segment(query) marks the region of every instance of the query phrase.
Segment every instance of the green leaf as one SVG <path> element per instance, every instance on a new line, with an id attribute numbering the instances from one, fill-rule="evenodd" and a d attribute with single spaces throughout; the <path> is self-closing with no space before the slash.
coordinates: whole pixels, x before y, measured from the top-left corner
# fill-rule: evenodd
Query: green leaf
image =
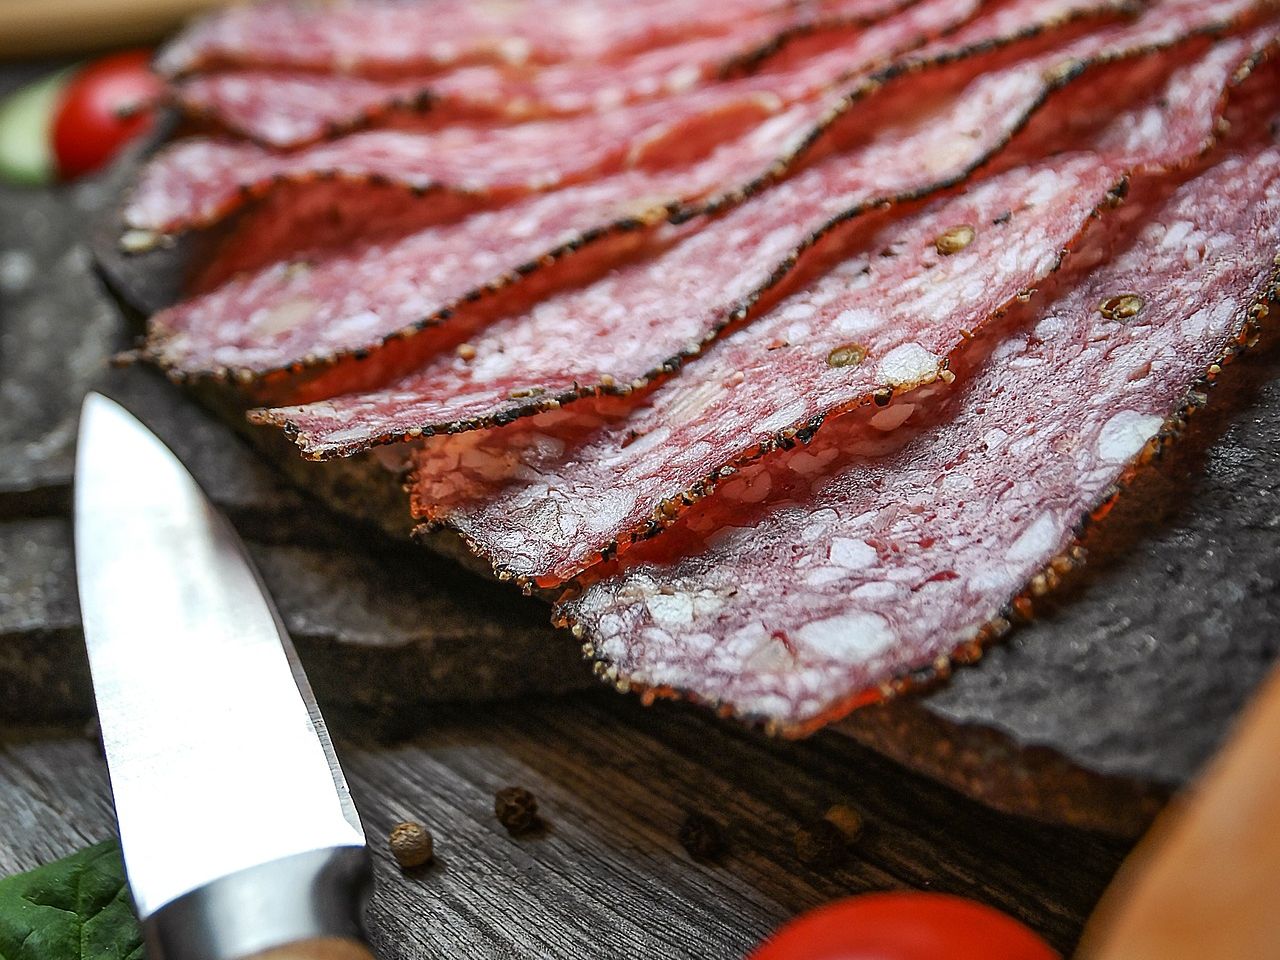
<path id="1" fill-rule="evenodd" d="M 0 879 L 0 960 L 142 960 L 143 950 L 140 930 L 131 904 L 118 842 L 106 841 L 26 873 Z"/>

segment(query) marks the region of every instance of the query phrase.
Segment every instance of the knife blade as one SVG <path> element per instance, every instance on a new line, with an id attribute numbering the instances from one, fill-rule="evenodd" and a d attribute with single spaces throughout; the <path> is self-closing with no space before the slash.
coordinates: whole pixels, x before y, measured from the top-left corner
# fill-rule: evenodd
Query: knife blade
<path id="1" fill-rule="evenodd" d="M 89 394 L 82 408 L 75 473 L 75 554 L 85 637 L 127 875 L 152 960 L 235 960 L 279 948 L 292 957 L 369 957 L 361 941 L 360 915 L 369 885 L 370 867 L 363 829 L 313 694 L 280 619 L 239 538 L 174 454 L 124 408 L 99 394 Z"/>

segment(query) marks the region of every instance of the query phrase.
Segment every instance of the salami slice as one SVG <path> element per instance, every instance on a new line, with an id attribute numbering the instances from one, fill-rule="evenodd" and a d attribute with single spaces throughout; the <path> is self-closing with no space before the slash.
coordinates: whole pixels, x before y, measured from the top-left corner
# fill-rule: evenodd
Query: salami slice
<path id="1" fill-rule="evenodd" d="M 654 533 L 744 465 L 772 450 L 812 437 L 828 417 L 867 404 L 887 405 L 895 395 L 952 375 L 949 367 L 974 334 L 1048 277 L 1092 214 L 1127 184 L 1128 173 L 1179 165 L 1196 156 L 1212 136 L 1222 90 L 1251 52 L 1274 40 L 1274 27 L 1264 34 L 1221 42 L 1202 61 L 1182 67 L 1125 111 L 1117 101 L 1100 101 L 1117 114 L 1091 136 L 1071 138 L 1078 149 L 1008 171 L 858 237 L 840 264 L 750 325 L 739 330 L 678 376 L 663 384 L 626 416 L 602 419 L 594 409 L 551 429 L 535 420 L 521 430 L 492 431 L 475 439 L 428 443 L 416 456 L 415 513 L 452 526 L 503 571 L 547 585 L 573 577 L 600 557 Z M 908 407 L 899 403 L 876 415 L 876 427 L 889 429 Z M 1113 90 L 1125 86 L 1114 72 L 1097 78 Z M 467 464 L 448 466 L 459 456 L 454 447 L 466 450 Z M 549 436 L 565 441 L 560 449 L 541 441 Z"/>
<path id="2" fill-rule="evenodd" d="M 365 132 L 289 154 L 280 154 L 250 143 L 195 137 L 166 147 L 146 165 L 124 213 L 127 227 L 164 233 L 210 225 L 250 200 L 289 185 L 309 184 L 320 178 L 338 178 L 357 193 L 360 184 L 396 184 L 418 193 L 447 192 L 479 204 L 558 187 L 622 169 L 657 169 L 686 166 L 715 153 L 718 144 L 750 143 L 749 169 L 766 166 L 799 134 L 812 128 L 831 108 L 818 94 L 830 84 L 865 71 L 968 17 L 978 0 L 926 0 L 893 18 L 848 36 L 847 42 L 815 60 L 806 59 L 789 69 L 752 75 L 653 102 L 643 102 L 604 112 L 504 126 L 486 123 L 458 124 L 427 132 L 383 130 Z"/>
<path id="3" fill-rule="evenodd" d="M 494 286 L 519 279 L 522 273 L 547 270 L 550 261 L 598 238 L 595 232 L 626 233 L 645 226 L 656 213 L 644 202 L 632 203 L 662 181 L 657 178 L 633 172 L 560 191 L 533 196 L 499 209 L 479 212 L 456 223 L 430 227 L 405 237 L 360 242 L 356 247 L 291 259 L 233 278 L 202 295 L 154 315 L 149 326 L 148 356 L 175 376 L 211 375 L 229 377 L 266 374 L 298 362 L 311 367 L 332 355 L 374 344 L 399 331 L 440 323 L 487 280 Z M 659 193 L 657 215 L 665 210 Z"/>
<path id="4" fill-rule="evenodd" d="M 793 58 L 823 51 L 847 41 L 849 33 L 915 0 L 832 0 L 817 10 L 811 6 L 789 7 L 749 20 L 731 33 L 702 37 L 640 53 L 628 58 L 555 64 L 534 70 L 514 71 L 491 65 L 473 65 L 434 75 L 384 79 L 350 74 L 248 69 L 203 74 L 177 82 L 172 89 L 173 100 L 189 116 L 275 148 L 291 148 L 368 126 L 429 127 L 482 118 L 510 121 L 611 110 L 630 103 L 684 93 L 733 73 L 759 69 L 766 62 L 782 66 L 781 51 Z"/>
<path id="5" fill-rule="evenodd" d="M 608 225 L 621 216 L 624 228 L 634 226 L 637 215 L 647 222 L 679 197 L 725 190 L 725 183 L 748 181 L 759 160 L 758 143 L 750 136 L 741 144 L 723 146 L 701 163 L 669 171 L 633 171 L 526 200 L 497 212 L 403 234 L 389 227 L 404 205 L 396 195 L 375 212 L 363 205 L 348 227 L 362 239 L 339 251 L 307 250 L 223 284 L 226 277 L 306 237 L 334 229 L 321 184 L 311 191 L 314 217 L 257 215 L 237 231 L 205 276 L 210 291 L 153 318 L 148 344 L 148 355 L 176 376 L 233 375 L 238 379 L 255 379 L 285 368 L 313 368 L 337 357 L 370 350 L 425 356 L 427 352 L 411 335 L 448 317 L 464 298 L 496 288 L 593 238 L 614 233 Z M 932 69 L 942 74 L 932 86 L 945 90 L 958 88 L 1006 56 L 1016 58 L 1023 45 L 1011 41 L 1065 15 L 1062 0 L 1022 0 L 1000 10 L 996 25 L 1002 32 L 983 41 L 972 35 L 960 49 L 938 51 Z M 883 92 L 850 117 L 866 128 L 895 116 L 912 95 Z M 791 122 L 783 115 L 765 126 L 767 152 L 774 149 L 775 132 Z M 911 76 L 889 83 L 889 92 L 926 72 L 921 66 Z M 1006 52 L 989 53 L 994 37 L 1010 43 Z M 360 381 L 343 380 L 333 392 L 358 388 Z M 383 235 L 371 235 L 370 222 L 382 223 Z M 889 107 L 877 111 L 876 101 L 888 97 Z"/>
<path id="6" fill-rule="evenodd" d="M 1072 564 L 1077 526 L 1175 430 L 1191 383 L 1217 366 L 1267 310 L 1258 293 L 1274 287 L 1280 264 L 1280 148 L 1269 142 L 1238 149 L 1172 192 L 1142 188 L 1074 257 L 1052 296 L 974 369 L 957 367 L 957 388 L 896 403 L 872 417 L 853 415 L 834 422 L 812 445 L 754 464 L 663 535 L 633 552 L 622 567 L 558 609 L 619 688 L 690 696 L 797 734 L 905 686 L 904 678 L 946 675 L 951 658 L 968 661 Z"/>
<path id="7" fill-rule="evenodd" d="M 785 5 L 781 0 L 723 0 L 714 4 L 690 4 L 681 0 L 521 0 L 514 2 L 476 2 L 472 0 L 436 0 L 422 5 L 389 0 L 347 0 L 319 5 L 287 0 L 229 9 L 198 21 L 169 44 L 157 59 L 159 71 L 173 76 L 212 68 L 248 66 L 373 75 L 413 73 L 469 62 L 496 62 L 516 65 L 574 59 L 605 59 L 695 37 L 730 33 L 748 19 L 775 12 Z M 872 9 L 880 0 L 867 0 Z M 822 8 L 821 2 L 803 5 Z"/>
<path id="8" fill-rule="evenodd" d="M 375 392 L 340 396 L 305 407 L 284 408 L 258 418 L 288 428 L 307 456 L 336 456 L 410 436 L 468 430 L 507 422 L 593 393 L 636 389 L 695 355 L 781 283 L 825 235 L 859 213 L 957 182 L 1002 146 L 1046 96 L 1049 68 L 1062 62 L 1061 51 L 980 76 L 957 94 L 951 90 L 929 105 L 881 99 L 872 105 L 894 117 L 909 109 L 905 122 L 882 125 L 857 149 L 830 157 L 710 224 L 674 228 L 669 250 L 620 268 L 596 283 L 549 298 L 527 311 L 502 319 L 470 339 L 465 354 L 439 357 L 403 379 Z M 1166 10 L 1146 21 L 1093 34 L 1073 49 L 1101 59 L 1145 47 L 1153 25 L 1163 35 Z M 1194 153 L 1212 127 L 1211 110 L 1187 117 L 1191 145 L 1174 136 L 1167 149 Z M 1140 57 L 1108 82 L 1133 85 L 1152 65 Z M 1097 96 L 1096 87 L 1061 107 L 1062 116 L 1078 116 Z M 582 333 L 572 352 L 565 349 L 566 333 Z M 901 94 L 918 101 L 920 90 L 910 86 Z M 906 276 L 887 277 L 885 293 Z M 1089 190 L 1083 198 L 1091 207 L 1098 190 Z M 1119 175 L 1114 167 L 1103 176 L 1109 182 Z M 1118 157 L 1127 161 L 1136 151 L 1126 149 Z M 472 336 L 461 323 L 456 336 Z M 1223 82 L 1212 82 L 1215 100 Z"/>

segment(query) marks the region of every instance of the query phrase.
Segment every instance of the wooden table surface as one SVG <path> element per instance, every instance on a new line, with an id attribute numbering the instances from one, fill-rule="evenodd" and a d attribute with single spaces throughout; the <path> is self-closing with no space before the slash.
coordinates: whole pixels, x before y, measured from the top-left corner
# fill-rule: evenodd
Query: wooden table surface
<path id="1" fill-rule="evenodd" d="M 801 743 L 774 741 L 691 708 L 664 703 L 649 709 L 609 693 L 591 693 L 494 706 L 435 708 L 411 740 L 381 743 L 355 721 L 335 721 L 339 750 L 376 856 L 378 890 L 369 919 L 374 944 L 383 958 L 735 958 L 794 913 L 854 892 L 900 888 L 943 891 L 975 897 L 1021 918 L 1066 952 L 1128 846 L 1123 842 L 996 813 L 830 732 Z M 113 833 L 104 764 L 93 741 L 80 730 L 22 727 L 0 731 L 0 874 L 33 866 Z M 814 867 L 798 860 L 793 833 L 836 803 L 851 804 L 865 816 L 865 833 L 838 866 Z M 384 843 L 389 826 L 404 818 L 427 824 L 436 838 L 437 862 L 406 876 L 393 865 Z M 511 839 L 493 817 L 493 793 L 505 785 L 523 785 L 537 795 L 547 829 L 528 837 Z M 723 825 L 728 851 L 716 862 L 696 863 L 680 846 L 676 832 L 688 812 L 703 812 Z"/>

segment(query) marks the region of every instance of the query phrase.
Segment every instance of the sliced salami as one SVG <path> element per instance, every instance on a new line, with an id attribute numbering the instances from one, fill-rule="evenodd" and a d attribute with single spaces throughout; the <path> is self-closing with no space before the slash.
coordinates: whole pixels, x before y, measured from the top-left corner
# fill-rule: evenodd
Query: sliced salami
<path id="1" fill-rule="evenodd" d="M 1127 185 L 1127 174 L 1180 165 L 1195 157 L 1213 135 L 1221 93 L 1238 69 L 1275 38 L 1271 31 L 1218 44 L 1203 60 L 1181 67 L 1124 111 L 1115 99 L 1106 102 L 1103 129 L 1070 138 L 1078 149 L 1010 170 L 858 237 L 839 265 L 715 347 L 626 415 L 603 419 L 592 409 L 550 429 L 534 420 L 526 427 L 426 444 L 415 456 L 414 507 L 418 515 L 456 528 L 502 571 L 549 585 L 576 575 L 599 558 L 652 534 L 743 466 L 772 450 L 812 437 L 830 416 L 952 377 L 949 367 L 975 333 L 1047 278 L 1095 210 Z M 890 429 L 908 408 L 900 403 L 876 415 L 876 427 Z M 1138 88 L 1113 71 L 1097 79 L 1111 89 Z"/>
<path id="2" fill-rule="evenodd" d="M 826 159 L 709 224 L 673 228 L 668 250 L 621 267 L 592 285 L 564 292 L 488 326 L 478 336 L 459 323 L 455 335 L 470 337 L 464 354 L 440 357 L 389 387 L 363 394 L 349 394 L 307 406 L 279 409 L 258 418 L 288 428 L 307 456 L 331 457 L 411 436 L 469 430 L 506 422 L 595 393 L 633 390 L 696 355 L 729 326 L 740 320 L 814 254 L 816 241 L 864 211 L 956 183 L 1003 146 L 1048 94 L 1050 68 L 1063 61 L 1059 51 L 977 77 L 959 91 L 944 91 L 930 103 L 920 101 L 918 87 L 903 91 L 910 103 L 887 96 L 868 104 L 900 121 L 875 124 L 859 148 Z M 1105 61 L 1126 51 L 1145 50 L 1153 29 L 1163 35 L 1165 10 L 1145 21 L 1092 35 L 1071 49 Z M 1150 132 L 1170 142 L 1148 144 L 1148 151 L 1166 148 L 1177 158 L 1197 151 L 1212 130 L 1213 109 L 1192 110 L 1173 134 L 1158 124 Z M 1064 100 L 1060 115 L 1077 118 L 1097 98 L 1097 86 Z M 1107 82 L 1133 86 L 1154 64 L 1140 57 Z M 1237 55 L 1205 81 L 1217 99 Z M 889 271 L 883 293 L 911 275 Z M 1100 195 L 1095 183 L 1080 198 L 1090 209 Z M 1121 165 L 1140 154 L 1127 148 L 1116 152 Z M 906 269 L 927 270 L 934 263 L 908 260 Z M 837 381 L 872 388 L 846 373 Z M 1102 175 L 1108 183 L 1120 174 L 1114 165 Z M 564 339 L 577 331 L 579 341 L 568 351 Z M 976 317 L 965 316 L 957 325 L 972 325 Z M 783 338 L 771 330 L 764 343 Z M 1012 292 L 1036 282 L 1033 275 Z M 590 554 L 598 544 L 579 544 Z M 1107 100 L 1104 118 L 1116 107 Z"/>
<path id="3" fill-rule="evenodd" d="M 276 1 L 232 8 L 200 20 L 170 43 L 157 59 L 160 72 L 177 75 L 213 68 L 245 66 L 381 76 L 420 72 L 462 63 L 493 62 L 516 66 L 570 60 L 603 60 L 693 38 L 731 33 L 755 17 L 774 15 L 789 5 L 783 0 L 722 0 L 713 4 L 691 4 L 681 0 L 516 0 L 512 2 L 476 2 L 472 0 L 433 0 L 428 4 L 411 4 L 393 0 L 347 0 L 319 5 L 287 0 Z M 797 4 L 818 14 L 830 4 L 867 10 L 868 16 L 893 0 L 810 1 Z"/>
<path id="4" fill-rule="evenodd" d="M 313 367 L 321 358 L 379 343 L 383 338 L 437 322 L 487 280 L 495 285 L 519 279 L 520 273 L 547 270 L 547 261 L 598 238 L 589 231 L 603 223 L 607 232 L 626 232 L 645 225 L 656 213 L 644 201 L 633 206 L 631 198 L 642 197 L 659 179 L 632 173 L 529 198 L 496 210 L 481 211 L 454 224 L 430 227 L 403 237 L 365 241 L 352 248 L 302 256 L 236 277 L 203 294 L 152 317 L 148 341 L 149 357 L 175 375 L 266 373 L 299 362 Z M 656 214 L 665 210 L 659 199 Z"/>
<path id="5" fill-rule="evenodd" d="M 385 207 L 371 213 L 366 204 L 350 218 L 349 230 L 362 239 L 338 250 L 301 250 L 284 261 L 249 272 L 243 268 L 304 237 L 334 229 L 321 184 L 311 191 L 310 219 L 295 209 L 290 216 L 255 215 L 227 242 L 227 251 L 205 270 L 208 291 L 155 317 L 148 341 L 149 356 L 176 376 L 229 375 L 252 380 L 285 368 L 314 368 L 356 352 L 394 353 L 394 362 L 407 367 L 404 355 L 424 357 L 437 341 L 417 344 L 413 334 L 449 316 L 462 300 L 500 287 L 594 238 L 613 234 L 615 220 L 627 228 L 659 218 L 678 197 L 724 189 L 724 183 L 747 180 L 759 166 L 759 143 L 751 136 L 739 144 L 724 145 L 702 163 L 667 171 L 632 171 L 522 201 L 501 211 L 405 233 L 389 228 L 404 205 L 398 196 L 387 197 Z M 972 38 L 955 51 L 939 51 L 931 69 L 918 68 L 851 112 L 850 120 L 867 129 L 895 118 L 913 94 L 898 87 L 926 85 L 925 73 L 940 74 L 926 89 L 955 91 L 1006 57 L 1016 59 L 1024 44 L 1012 44 L 1003 52 L 988 52 L 989 45 Z M 1041 0 L 1018 0 L 1019 18 L 1010 22 L 1011 7 L 998 22 L 1003 40 L 1025 35 L 1063 15 L 1063 4 Z M 326 374 L 336 393 L 378 381 L 380 370 L 360 380 Z M 765 125 L 766 154 L 791 121 L 784 114 Z M 384 234 L 371 233 L 369 222 L 383 223 Z M 238 269 L 246 274 L 224 283 Z M 310 392 L 323 397 L 323 384 Z"/>
<path id="6" fill-rule="evenodd" d="M 381 79 L 354 74 L 248 69 L 201 74 L 178 82 L 171 88 L 174 101 L 189 116 L 275 148 L 292 148 L 369 126 L 430 127 L 478 119 L 513 121 L 614 110 L 626 104 L 681 94 L 737 72 L 784 68 L 787 59 L 827 51 L 846 42 L 858 26 L 883 17 L 915 0 L 832 0 L 819 8 L 804 5 L 784 8 L 749 20 L 730 33 L 697 38 L 618 59 L 575 61 L 519 71 L 492 65 L 472 65 L 428 76 Z M 807 67 L 811 74 L 821 67 L 817 62 Z"/>
<path id="7" fill-rule="evenodd" d="M 758 173 L 814 126 L 832 107 L 818 95 L 830 84 L 863 73 L 969 17 L 978 0 L 925 0 L 898 16 L 852 34 L 834 50 L 781 70 L 755 74 L 652 102 L 642 102 L 607 111 L 513 125 L 457 124 L 426 132 L 383 130 L 363 132 L 286 155 L 236 140 L 198 137 L 181 140 L 159 152 L 144 168 L 126 207 L 123 220 L 132 229 L 164 233 L 211 225 L 254 198 L 331 178 L 358 196 L 361 186 L 396 185 L 417 193 L 447 193 L 478 205 L 560 187 L 619 170 L 685 167 L 707 157 L 714 167 L 720 144 L 749 146 L 743 169 Z M 710 175 L 699 169 L 693 179 Z"/>
<path id="8" fill-rule="evenodd" d="M 1280 149 L 1267 142 L 1236 149 L 1198 176 L 1169 191 L 1143 186 L 1073 258 L 1049 299 L 1004 339 L 973 369 L 958 364 L 954 390 L 935 385 L 870 417 L 854 414 L 834 422 L 812 444 L 747 467 L 662 536 L 635 550 L 619 569 L 561 605 L 559 612 L 619 687 L 690 696 L 799 734 L 895 691 L 906 678 L 945 674 L 951 657 L 969 660 L 1071 565 L 1077 528 L 1175 428 L 1191 383 L 1217 366 L 1267 310 L 1259 295 L 1275 285 L 1280 245 Z"/>

